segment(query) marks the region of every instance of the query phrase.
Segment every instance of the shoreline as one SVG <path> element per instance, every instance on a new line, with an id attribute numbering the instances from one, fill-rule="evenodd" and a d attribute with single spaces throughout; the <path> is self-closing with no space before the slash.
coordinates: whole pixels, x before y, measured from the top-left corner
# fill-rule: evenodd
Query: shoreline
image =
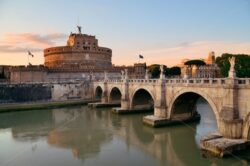
<path id="1" fill-rule="evenodd" d="M 70 106 L 85 105 L 86 105 L 91 102 L 95 102 L 95 100 L 91 100 L 75 99 L 76 100 L 71 100 L 53 101 L 41 101 L 33 102 L 15 103 L 8 103 L 0 104 L 0 113 L 10 112 L 19 111 L 33 110 L 40 109 L 58 108 Z"/>

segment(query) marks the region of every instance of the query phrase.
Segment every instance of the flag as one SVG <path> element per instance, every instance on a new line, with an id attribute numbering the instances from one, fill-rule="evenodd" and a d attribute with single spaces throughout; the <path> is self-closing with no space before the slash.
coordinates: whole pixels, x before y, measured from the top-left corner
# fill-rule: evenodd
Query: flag
<path id="1" fill-rule="evenodd" d="M 141 55 L 139 55 L 139 58 L 141 59 L 145 58 Z"/>
<path id="2" fill-rule="evenodd" d="M 34 57 L 34 55 L 29 51 L 28 50 L 28 55 L 31 55 L 29 56 Z"/>

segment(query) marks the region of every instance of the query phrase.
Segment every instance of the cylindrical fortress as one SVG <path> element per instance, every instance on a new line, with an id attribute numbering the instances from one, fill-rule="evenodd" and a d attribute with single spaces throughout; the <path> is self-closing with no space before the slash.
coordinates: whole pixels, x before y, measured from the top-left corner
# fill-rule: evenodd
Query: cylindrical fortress
<path id="1" fill-rule="evenodd" d="M 80 69 L 83 68 L 91 68 L 96 69 L 111 68 L 112 66 L 111 57 L 112 59 L 112 50 L 108 48 L 98 46 L 98 41 L 95 37 L 90 35 L 83 34 L 82 35 L 80 31 L 78 34 L 73 34 L 71 33 L 69 37 L 67 42 L 67 46 L 52 47 L 44 50 L 45 66 L 49 68 L 69 68 L 76 67 Z"/>

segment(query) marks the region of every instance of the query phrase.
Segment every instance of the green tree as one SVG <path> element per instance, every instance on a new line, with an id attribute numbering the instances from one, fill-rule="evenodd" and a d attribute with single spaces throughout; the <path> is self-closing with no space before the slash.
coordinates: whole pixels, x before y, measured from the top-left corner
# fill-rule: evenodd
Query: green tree
<path id="1" fill-rule="evenodd" d="M 152 78 L 159 78 L 160 74 L 160 65 L 158 64 L 155 64 L 151 65 L 147 67 L 149 72 L 151 73 Z M 167 66 L 164 65 L 164 75 L 166 72 Z"/>
<path id="2" fill-rule="evenodd" d="M 231 58 L 233 55 L 236 59 L 235 64 L 235 68 L 237 77 L 250 77 L 250 55 L 242 54 L 233 54 L 225 53 L 215 59 L 217 64 L 220 68 L 222 76 L 226 77 L 228 76 L 228 72 L 230 68 L 230 65 L 229 58 Z"/>
<path id="3" fill-rule="evenodd" d="M 206 65 L 206 63 L 202 60 L 194 59 L 196 60 L 190 60 L 184 63 L 186 65 L 198 65 L 196 66 Z"/>
<path id="4" fill-rule="evenodd" d="M 166 76 L 177 76 L 181 74 L 181 70 L 180 67 L 174 66 L 175 67 L 167 68 L 165 75 L 166 73 Z"/>
<path id="5" fill-rule="evenodd" d="M 0 78 L 5 78 L 4 73 L 4 67 L 0 68 L 1 69 L 0 72 Z"/>

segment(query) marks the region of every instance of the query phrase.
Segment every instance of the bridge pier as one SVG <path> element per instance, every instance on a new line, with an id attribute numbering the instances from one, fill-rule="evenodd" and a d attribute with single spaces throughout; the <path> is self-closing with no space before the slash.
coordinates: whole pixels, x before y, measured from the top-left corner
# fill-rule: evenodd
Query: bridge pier
<path id="1" fill-rule="evenodd" d="M 150 115 L 143 117 L 143 123 L 150 126 L 154 127 L 158 127 L 166 125 L 170 123 L 171 123 L 171 121 L 168 116 L 167 110 L 166 99 L 166 84 L 163 71 L 163 66 L 161 66 L 161 71 L 160 78 L 158 81 L 156 91 L 156 96 L 154 106 L 154 115 Z"/>
<path id="2" fill-rule="evenodd" d="M 218 128 L 221 135 L 226 138 L 234 139 L 238 139 L 242 138 L 243 118 L 242 120 L 239 116 L 239 109 L 238 105 L 239 99 L 238 84 L 236 78 L 227 78 L 226 82 L 226 86 L 225 88 L 228 92 L 227 96 L 224 100 L 223 102 L 223 106 L 220 112 L 219 117 Z M 235 76 L 235 74 L 232 74 L 232 76 Z"/>
<path id="3" fill-rule="evenodd" d="M 206 136 L 201 139 L 201 147 L 207 154 L 207 152 L 219 157 L 223 157 L 223 156 L 234 152 L 235 151 L 245 150 L 250 146 L 250 142 L 248 137 L 249 133 L 249 122 L 246 122 L 250 117 L 246 117 L 245 121 L 239 116 L 239 93 L 238 80 L 236 79 L 236 75 L 231 65 L 231 67 L 229 74 L 229 78 L 227 78 L 226 83 L 225 89 L 228 91 L 227 96 L 223 101 L 223 105 L 219 115 L 218 125 L 219 133 L 217 134 L 210 134 Z"/>
<path id="4" fill-rule="evenodd" d="M 118 103 L 112 103 L 109 101 L 108 86 L 108 81 L 107 74 L 108 73 L 104 72 L 104 76 L 105 76 L 103 85 L 104 89 L 103 87 L 103 92 L 101 98 L 101 102 L 91 103 L 88 104 L 88 107 L 95 108 L 113 107 L 119 106 L 122 104 Z"/>

